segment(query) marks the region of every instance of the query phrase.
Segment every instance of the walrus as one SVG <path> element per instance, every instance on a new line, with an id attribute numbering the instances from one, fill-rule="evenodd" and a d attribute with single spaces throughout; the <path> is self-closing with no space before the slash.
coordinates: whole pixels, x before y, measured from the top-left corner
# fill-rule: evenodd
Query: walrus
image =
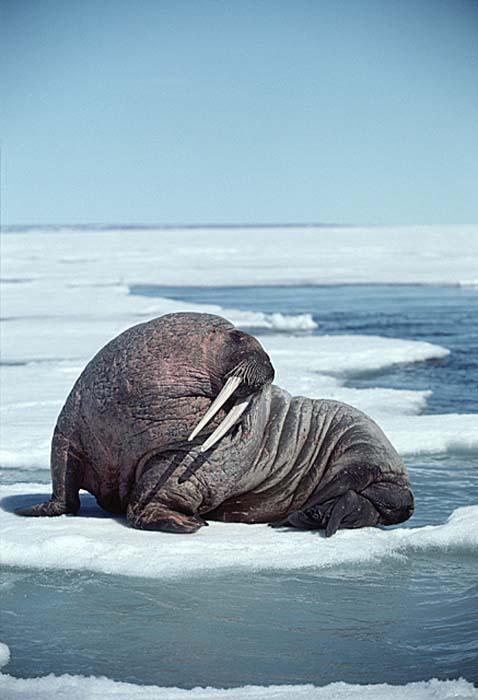
<path id="1" fill-rule="evenodd" d="M 219 316 L 196 313 L 174 313 L 134 326 L 108 343 L 88 364 L 73 387 L 59 415 L 51 443 L 52 496 L 49 501 L 16 511 L 23 516 L 55 516 L 78 513 L 80 488 L 92 493 L 101 507 L 114 514 L 124 514 L 133 528 L 192 534 L 211 520 L 270 524 L 274 526 L 325 530 L 327 538 L 343 528 L 398 524 L 410 517 L 415 506 L 405 464 L 376 423 L 361 411 L 338 401 L 293 396 L 272 383 L 275 369 L 259 341 Z"/>

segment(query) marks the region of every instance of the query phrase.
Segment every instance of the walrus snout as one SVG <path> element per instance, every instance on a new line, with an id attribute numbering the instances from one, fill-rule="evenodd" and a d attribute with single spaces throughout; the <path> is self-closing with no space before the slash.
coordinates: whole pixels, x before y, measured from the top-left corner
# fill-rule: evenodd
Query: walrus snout
<path id="1" fill-rule="evenodd" d="M 275 372 L 269 357 L 258 341 L 250 335 L 234 330 L 230 335 L 229 341 L 225 349 L 225 356 L 227 364 L 233 364 L 232 368 L 225 374 L 226 380 L 224 386 L 209 408 L 189 436 L 188 440 L 192 441 L 232 396 L 236 395 L 236 401 L 222 422 L 201 446 L 200 452 L 205 452 L 215 444 L 235 425 L 249 405 L 253 395 L 265 385 L 272 382 Z"/>

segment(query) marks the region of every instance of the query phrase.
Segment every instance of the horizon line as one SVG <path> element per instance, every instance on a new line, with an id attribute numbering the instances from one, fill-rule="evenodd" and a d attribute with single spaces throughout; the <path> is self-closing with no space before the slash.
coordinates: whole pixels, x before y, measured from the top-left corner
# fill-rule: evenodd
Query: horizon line
<path id="1" fill-rule="evenodd" d="M 94 229 L 98 230 L 135 229 L 196 229 L 247 228 L 302 228 L 345 227 L 354 226 L 357 224 L 346 224 L 315 222 L 274 222 L 256 223 L 252 222 L 238 223 L 234 222 L 224 223 L 149 223 L 91 223 L 44 223 L 38 224 L 34 223 L 22 224 L 5 224 L 0 227 L 7 231 L 37 229 Z"/>
<path id="2" fill-rule="evenodd" d="M 435 226 L 440 227 L 463 226 L 476 226 L 477 224 L 470 223 L 438 224 L 431 223 L 423 224 L 402 224 L 398 223 L 392 224 L 327 223 L 321 222 L 293 222 L 257 223 L 247 222 L 245 223 L 156 223 L 152 224 L 144 223 L 137 224 L 125 223 L 81 223 L 74 224 L 70 223 L 28 224 L 5 224 L 0 226 L 0 230 L 7 233 L 14 232 L 37 230 L 47 230 L 51 231 L 68 230 L 100 231 L 125 230 L 182 230 L 233 229 L 258 229 L 311 228 L 373 228 L 422 227 Z"/>

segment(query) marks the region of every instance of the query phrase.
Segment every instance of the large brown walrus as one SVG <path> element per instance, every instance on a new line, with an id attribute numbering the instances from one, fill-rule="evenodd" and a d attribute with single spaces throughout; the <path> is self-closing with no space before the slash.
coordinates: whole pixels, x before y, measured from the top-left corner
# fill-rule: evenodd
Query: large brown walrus
<path id="1" fill-rule="evenodd" d="M 271 383 L 275 375 L 269 357 L 257 340 L 217 315 L 177 312 L 134 326 L 107 344 L 88 364 L 74 386 L 58 418 L 52 442 L 51 461 L 53 492 L 50 501 L 17 511 L 26 516 L 55 516 L 80 510 L 79 489 L 90 491 L 104 509 L 116 514 L 125 514 L 132 527 L 190 534 L 208 523 L 204 519 L 323 529 L 329 537 L 339 529 L 400 523 L 412 515 L 414 502 L 405 465 L 380 428 L 360 410 L 336 401 L 295 397 Z"/>

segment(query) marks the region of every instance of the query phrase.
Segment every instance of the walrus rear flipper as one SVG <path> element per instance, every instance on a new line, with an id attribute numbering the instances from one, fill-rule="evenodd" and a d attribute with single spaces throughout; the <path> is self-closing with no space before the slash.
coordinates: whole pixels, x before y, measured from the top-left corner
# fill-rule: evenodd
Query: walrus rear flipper
<path id="1" fill-rule="evenodd" d="M 325 487 L 316 491 L 301 510 L 289 513 L 285 518 L 270 524 L 273 528 L 290 526 L 302 529 L 325 529 L 326 538 L 332 536 L 340 529 L 350 529 L 381 525 L 392 525 L 405 521 L 412 515 L 414 508 L 414 499 L 406 476 L 402 474 L 395 475 L 387 480 L 373 480 L 377 473 L 376 468 L 359 467 L 353 470 L 348 469 L 338 473 Z M 348 484 L 361 487 L 360 491 L 353 488 L 346 488 Z"/>
<path id="2" fill-rule="evenodd" d="M 332 509 L 326 526 L 325 537 L 329 537 L 335 534 L 339 528 L 359 528 L 373 526 L 379 523 L 380 519 L 380 515 L 378 511 L 369 500 L 353 490 L 349 490 L 337 500 Z"/>
<path id="3" fill-rule="evenodd" d="M 292 512 L 284 519 L 275 523 L 271 523 L 272 527 L 292 526 L 301 529 L 325 529 L 325 536 L 329 537 L 335 534 L 339 528 L 358 528 L 372 526 L 378 524 L 380 520 L 380 514 L 370 501 L 354 491 L 350 490 L 341 496 L 332 500 L 310 507 L 301 511 Z"/>

